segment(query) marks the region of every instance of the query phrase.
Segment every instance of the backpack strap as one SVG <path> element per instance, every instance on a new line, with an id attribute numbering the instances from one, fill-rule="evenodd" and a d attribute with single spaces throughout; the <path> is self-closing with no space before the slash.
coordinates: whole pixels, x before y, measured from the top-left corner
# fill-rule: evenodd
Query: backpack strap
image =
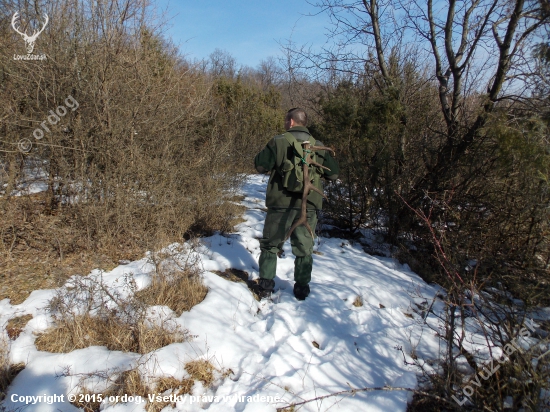
<path id="1" fill-rule="evenodd" d="M 283 136 L 284 136 L 287 141 L 295 150 L 295 155 L 299 156 L 301 160 L 305 158 L 305 157 L 302 144 L 304 142 L 300 142 L 289 132 L 285 132 Z M 310 138 L 307 140 L 310 142 L 310 146 L 315 146 L 317 140 L 310 135 Z"/>
<path id="2" fill-rule="evenodd" d="M 284 135 L 286 139 L 289 143 L 290 145 L 295 147 L 300 155 L 300 157 L 303 157 L 303 149 L 302 142 L 297 141 L 297 140 L 293 135 L 293 134 L 289 132 L 285 132 Z M 315 146 L 317 142 L 315 138 L 314 138 L 310 134 L 310 138 L 307 140 L 310 142 L 310 146 Z"/>
<path id="3" fill-rule="evenodd" d="M 290 132 L 286 132 L 285 131 L 284 136 L 287 141 L 294 149 L 301 159 L 302 158 L 304 157 L 303 148 L 302 146 Z"/>
<path id="4" fill-rule="evenodd" d="M 275 169 L 281 173 L 280 168 L 287 156 L 287 146 L 283 143 L 286 141 L 294 150 L 296 155 L 303 159 L 304 157 L 304 153 L 303 148 L 299 141 L 289 132 L 285 132 L 284 134 L 280 135 L 275 138 L 275 142 L 277 147 L 277 154 L 276 165 Z M 315 145 L 316 141 L 310 134 L 310 145 Z"/>
<path id="5" fill-rule="evenodd" d="M 285 144 L 287 143 L 299 154 L 301 159 L 303 156 L 303 150 L 301 146 L 295 138 L 290 132 L 285 132 L 285 133 L 276 137 L 275 140 L 277 151 L 276 156 L 277 156 L 275 169 L 282 174 L 281 168 L 285 159 L 287 158 L 287 152 L 288 146 Z"/>

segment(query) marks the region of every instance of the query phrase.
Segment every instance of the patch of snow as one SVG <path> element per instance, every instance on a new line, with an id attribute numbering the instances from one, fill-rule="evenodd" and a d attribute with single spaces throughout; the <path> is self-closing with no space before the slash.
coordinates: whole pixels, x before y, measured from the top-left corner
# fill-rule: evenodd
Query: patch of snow
<path id="1" fill-rule="evenodd" d="M 311 293 L 305 301 L 297 301 L 292 293 L 294 262 L 289 242 L 284 245 L 285 257 L 278 260 L 277 274 L 272 301 L 256 301 L 245 284 L 228 281 L 212 272 L 231 268 L 247 271 L 251 280 L 258 277 L 259 244 L 266 212 L 264 205 L 266 176 L 254 175 L 249 177 L 242 192 L 247 210 L 235 233 L 227 235 L 216 234 L 200 240 L 200 246 L 170 245 L 167 250 L 180 250 L 182 261 L 191 253 L 199 257 L 205 283 L 209 290 L 204 301 L 178 317 L 166 306 L 149 307 L 147 314 L 149 321 L 155 323 L 170 321 L 188 330 L 195 337 L 192 341 L 172 344 L 146 355 L 110 351 L 103 347 L 91 347 L 66 354 L 39 352 L 34 345 L 35 333 L 45 330 L 53 321 L 45 306 L 54 295 L 54 290 L 35 291 L 21 305 L 11 305 L 7 299 L 0 302 L 0 317 L 5 322 L 12 317 L 29 313 L 34 316 L 17 339 L 11 343 L 12 362 L 25 362 L 26 366 L 13 382 L 2 405 L 8 409 L 21 408 L 23 404 L 12 401 L 12 396 L 67 395 L 75 392 L 80 377 L 100 371 L 122 371 L 137 367 L 148 378 L 170 376 L 181 379 L 188 375 L 183 366 L 191 360 L 206 359 L 221 371 L 228 371 L 227 377 L 219 376 L 213 387 L 206 390 L 199 382 L 193 388 L 194 402 L 190 396 L 165 410 L 244 412 L 275 411 L 277 407 L 355 388 L 392 386 L 406 388 L 417 388 L 417 369 L 404 363 L 414 351 L 419 358 L 437 358 L 442 343 L 427 325 L 437 328 L 438 320 L 427 309 L 440 289 L 426 283 L 408 267 L 388 257 L 370 256 L 361 245 L 334 238 L 319 238 L 316 242 L 311 288 Z M 321 399 L 304 405 L 301 411 L 405 411 L 412 397 L 411 391 L 385 391 L 377 390 Z M 86 277 L 72 277 L 65 285 L 101 279 L 105 285 L 123 296 L 132 293 L 126 280 L 131 277 L 137 290 L 148 287 L 153 268 L 150 252 L 144 259 L 124 263 L 109 272 L 95 270 Z M 77 411 L 69 402 L 41 403 L 29 406 L 32 411 Z M 144 411 L 145 404 L 131 403 L 113 405 L 104 400 L 103 411 Z M 102 390 L 105 381 L 90 379 L 86 384 L 92 392 Z M 256 401 L 253 396 L 277 398 L 279 402 Z M 433 311 L 442 310 L 443 304 L 437 300 L 432 306 Z M 371 242 L 376 240 L 376 233 L 364 232 Z M 357 297 L 361 298 L 362 306 L 353 305 Z"/>

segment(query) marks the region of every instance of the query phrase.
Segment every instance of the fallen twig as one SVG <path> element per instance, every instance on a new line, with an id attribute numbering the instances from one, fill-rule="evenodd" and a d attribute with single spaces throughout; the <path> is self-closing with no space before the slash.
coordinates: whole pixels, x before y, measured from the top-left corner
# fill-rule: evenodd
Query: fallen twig
<path id="1" fill-rule="evenodd" d="M 422 395 L 427 396 L 445 403 L 452 404 L 450 401 L 436 395 L 419 390 L 409 388 L 399 387 L 384 386 L 382 387 L 370 387 L 346 390 L 341 391 L 321 396 L 311 399 L 300 402 L 295 403 L 291 403 L 283 407 L 277 408 L 277 412 L 282 412 L 288 408 L 299 406 L 315 401 L 325 399 L 331 397 L 343 395 L 348 394 L 354 395 L 359 392 L 382 391 L 407 391 Z"/>

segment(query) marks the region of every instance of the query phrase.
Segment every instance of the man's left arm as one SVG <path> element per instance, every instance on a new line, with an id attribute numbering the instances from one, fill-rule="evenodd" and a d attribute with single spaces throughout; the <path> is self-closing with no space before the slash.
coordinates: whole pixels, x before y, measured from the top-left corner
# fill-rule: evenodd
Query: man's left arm
<path id="1" fill-rule="evenodd" d="M 340 172 L 338 162 L 331 156 L 330 152 L 326 151 L 323 156 L 323 160 L 322 165 L 329 168 L 331 170 L 323 170 L 323 177 L 328 180 L 333 181 L 337 179 Z"/>

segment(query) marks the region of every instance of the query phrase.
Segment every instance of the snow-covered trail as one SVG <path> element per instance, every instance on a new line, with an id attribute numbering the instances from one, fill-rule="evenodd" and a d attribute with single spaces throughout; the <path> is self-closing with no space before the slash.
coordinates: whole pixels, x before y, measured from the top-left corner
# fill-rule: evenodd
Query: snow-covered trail
<path id="1" fill-rule="evenodd" d="M 227 281 L 211 271 L 232 268 L 247 271 L 253 278 L 258 276 L 259 238 L 262 232 L 266 181 L 263 176 L 253 175 L 243 189 L 247 211 L 235 234 L 225 236 L 217 235 L 203 239 L 199 248 L 208 293 L 205 300 L 175 320 L 196 336 L 192 342 L 172 344 L 152 353 L 140 367 L 147 375 L 185 377 L 184 363 L 197 358 L 209 359 L 216 367 L 231 372 L 208 390 L 196 384 L 193 395 L 207 395 L 221 397 L 203 402 L 178 402 L 174 410 L 195 411 L 272 411 L 287 404 L 353 388 L 390 386 L 415 388 L 417 383 L 415 371 L 404 364 L 402 353 L 395 348 L 402 346 L 406 354 L 422 338 L 422 342 L 416 350 L 420 354 L 437 352 L 438 340 L 423 330 L 412 310 L 413 297 L 418 293 L 429 299 L 436 293 L 435 288 L 427 285 L 415 274 L 392 259 L 369 256 L 359 246 L 340 239 L 321 239 L 316 243 L 310 296 L 304 301 L 297 301 L 293 295 L 293 258 L 289 244 L 284 245 L 286 257 L 278 260 L 276 286 L 272 301 L 257 302 L 244 284 Z M 28 365 L 16 378 L 3 405 L 8 409 L 24 406 L 10 400 L 12 395 L 68 394 L 77 384 L 78 374 L 116 367 L 126 369 L 134 367 L 140 355 L 109 351 L 104 348 L 92 347 L 65 354 L 52 354 L 36 351 L 33 332 L 43 330 L 53 322 L 44 308 L 53 291 L 36 291 L 21 305 L 13 306 L 6 300 L 0 302 L 0 320 L 5 321 L 16 314 L 32 313 L 34 317 L 17 340 L 12 343 L 12 357 L 14 362 L 24 362 Z M 405 391 L 373 391 L 315 401 L 300 407 L 304 411 L 405 411 L 412 394 Z M 103 276 L 108 283 L 131 271 L 140 287 L 145 287 L 150 266 L 144 259 L 117 268 Z M 49 404 L 43 402 L 25 407 L 31 411 L 74 411 L 78 409 L 66 402 Z M 144 411 L 144 404 L 102 405 L 105 411 Z M 280 397 L 280 403 L 255 401 L 253 395 Z M 55 378 L 64 370 L 70 370 L 74 375 Z M 357 296 L 361 297 L 363 306 L 352 305 Z M 241 397 L 222 400 L 223 396 Z"/>

